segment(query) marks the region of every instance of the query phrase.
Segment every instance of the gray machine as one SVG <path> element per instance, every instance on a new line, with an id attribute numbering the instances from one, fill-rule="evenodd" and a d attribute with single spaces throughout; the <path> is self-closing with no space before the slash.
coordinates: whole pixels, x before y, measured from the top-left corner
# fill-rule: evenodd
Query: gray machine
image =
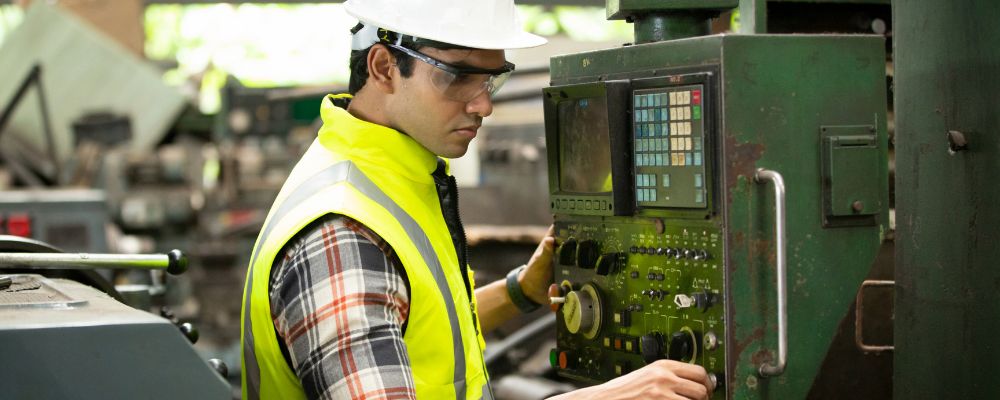
<path id="1" fill-rule="evenodd" d="M 223 378 L 225 367 L 214 360 L 205 361 L 193 350 L 191 334 L 186 335 L 170 320 L 129 306 L 117 300 L 117 293 L 107 293 L 73 280 L 50 278 L 31 273 L 3 274 L 11 271 L 62 269 L 72 266 L 83 269 L 117 267 L 148 269 L 165 269 L 173 274 L 183 272 L 187 263 L 178 252 L 169 255 L 137 256 L 19 252 L 0 254 L 0 366 L 0 397 L 18 399 L 225 399 L 232 397 L 229 383 Z"/>

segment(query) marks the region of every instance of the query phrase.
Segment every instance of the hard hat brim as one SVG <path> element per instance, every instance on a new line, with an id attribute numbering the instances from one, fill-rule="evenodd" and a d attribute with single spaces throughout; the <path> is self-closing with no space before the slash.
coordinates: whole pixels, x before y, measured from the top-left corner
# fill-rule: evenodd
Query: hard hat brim
<path id="1" fill-rule="evenodd" d="M 516 49 L 535 47 L 548 43 L 546 38 L 524 31 L 519 31 L 513 34 L 499 34 L 476 38 L 470 37 L 447 37 L 429 32 L 414 32 L 389 19 L 379 18 L 376 13 L 358 9 L 356 3 L 347 2 L 344 10 L 350 15 L 367 25 L 374 25 L 398 33 L 471 48 L 493 50 Z"/>

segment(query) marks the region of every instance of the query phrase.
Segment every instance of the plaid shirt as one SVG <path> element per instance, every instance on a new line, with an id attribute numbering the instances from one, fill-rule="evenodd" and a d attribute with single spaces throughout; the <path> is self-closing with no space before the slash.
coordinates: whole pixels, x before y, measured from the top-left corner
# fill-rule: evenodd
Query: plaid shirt
<path id="1" fill-rule="evenodd" d="M 403 338 L 409 309 L 409 288 L 402 265 L 392 248 L 380 237 L 366 227 L 348 217 L 331 215 L 321 219 L 304 229 L 284 247 L 284 258 L 277 258 L 272 268 L 269 292 L 272 317 L 277 335 L 282 339 L 282 351 L 298 377 L 309 399 L 416 399 L 415 386 Z"/>

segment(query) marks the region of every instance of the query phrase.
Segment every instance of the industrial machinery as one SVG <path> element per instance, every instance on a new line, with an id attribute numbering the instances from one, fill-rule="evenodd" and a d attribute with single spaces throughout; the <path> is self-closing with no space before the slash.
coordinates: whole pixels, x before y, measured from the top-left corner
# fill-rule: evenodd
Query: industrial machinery
<path id="1" fill-rule="evenodd" d="M 202 360 L 192 346 L 198 335 L 190 324 L 171 320 L 169 313 L 161 317 L 122 303 L 126 299 L 100 275 L 83 273 L 96 269 L 114 268 L 164 270 L 172 274 L 183 273 L 187 265 L 186 258 L 177 250 L 165 255 L 133 255 L 62 253 L 42 242 L 0 234 L 0 342 L 5 344 L 0 356 L 4 371 L 0 378 L 5 398 L 57 399 L 68 398 L 126 398 L 171 399 L 179 398 L 220 399 L 231 398 L 231 391 L 225 379 L 226 366 L 217 360 Z M 58 278 L 38 274 L 53 269 L 61 271 Z"/>
<path id="2" fill-rule="evenodd" d="M 609 1 L 608 17 L 634 22 L 637 43 L 613 49 L 561 56 L 551 59 L 551 87 L 544 89 L 550 196 L 557 234 L 553 299 L 557 311 L 557 343 L 549 359 L 561 376 L 592 383 L 607 381 L 664 358 L 703 365 L 717 385 L 713 399 L 748 398 L 794 399 L 806 397 L 840 323 L 874 260 L 888 227 L 888 191 L 884 38 L 864 35 L 708 35 L 710 19 L 721 10 L 737 7 L 737 0 L 687 1 Z"/>

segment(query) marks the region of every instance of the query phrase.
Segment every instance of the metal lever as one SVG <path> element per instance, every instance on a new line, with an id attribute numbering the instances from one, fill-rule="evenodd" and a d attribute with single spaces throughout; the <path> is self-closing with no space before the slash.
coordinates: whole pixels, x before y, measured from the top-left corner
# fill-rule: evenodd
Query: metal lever
<path id="1" fill-rule="evenodd" d="M 759 168 L 754 177 L 755 181 L 759 183 L 765 183 L 769 181 L 774 184 L 775 196 L 775 217 L 776 263 L 778 310 L 778 359 L 776 364 L 761 364 L 758 371 L 761 377 L 770 377 L 780 375 L 784 372 L 787 360 L 787 303 L 786 280 L 786 235 L 785 228 L 786 224 L 785 207 L 785 185 L 782 177 L 779 172 Z"/>
<path id="2" fill-rule="evenodd" d="M 0 269 L 28 268 L 37 269 L 104 269 L 102 268 L 164 270 L 173 275 L 178 275 L 186 271 L 188 264 L 187 257 L 179 250 L 175 249 L 166 254 L 133 255 L 111 254 L 65 253 L 0 253 Z"/>

